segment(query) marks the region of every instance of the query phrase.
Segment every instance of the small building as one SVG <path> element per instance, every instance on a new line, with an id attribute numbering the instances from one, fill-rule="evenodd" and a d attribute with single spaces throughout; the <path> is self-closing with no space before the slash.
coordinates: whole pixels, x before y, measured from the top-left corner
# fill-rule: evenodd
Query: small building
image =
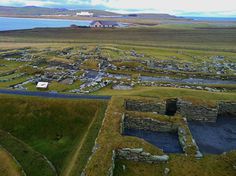
<path id="1" fill-rule="evenodd" d="M 78 13 L 75 14 L 78 16 L 91 17 L 94 15 L 94 14 L 87 11 L 82 11 Z"/>
<path id="2" fill-rule="evenodd" d="M 119 26 L 117 22 L 111 21 L 93 21 L 90 25 L 90 27 L 97 28 L 109 28 L 118 27 Z"/>
<path id="3" fill-rule="evenodd" d="M 49 84 L 48 82 L 38 82 L 36 86 L 36 88 L 41 89 L 47 89 Z"/>

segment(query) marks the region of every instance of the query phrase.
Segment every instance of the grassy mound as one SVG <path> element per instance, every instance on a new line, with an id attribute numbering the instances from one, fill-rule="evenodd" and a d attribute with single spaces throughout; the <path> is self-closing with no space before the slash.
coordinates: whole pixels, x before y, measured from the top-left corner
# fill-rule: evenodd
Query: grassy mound
<path id="1" fill-rule="evenodd" d="M 84 100 L 73 100 L 51 99 L 47 99 L 28 97 L 0 96 L 0 129 L 10 133 L 30 146 L 36 151 L 46 156 L 52 163 L 59 174 L 69 153 L 71 153 L 73 150 L 83 138 L 90 124 L 94 118 L 97 118 L 97 111 L 101 108 L 100 117 L 102 118 L 106 107 L 106 103 L 102 101 Z M 36 167 L 34 171 L 38 172 L 40 167 Z M 41 173 L 41 168 L 40 171 L 40 175 L 47 175 Z M 96 136 L 96 132 L 91 135 Z M 14 147 L 9 144 L 9 148 Z"/>
<path id="2" fill-rule="evenodd" d="M 12 157 L 4 148 L 0 147 L 0 172 L 2 176 L 13 176 L 11 175 L 18 176 L 23 176 L 23 172 L 21 168 Z"/>
<path id="3" fill-rule="evenodd" d="M 35 151 L 29 146 L 16 138 L 10 134 L 3 131 L 0 131 L 0 140 L 1 145 L 9 151 L 16 159 L 22 166 L 24 170 L 27 175 L 40 176 L 40 175 L 51 176 L 55 176 L 56 174 L 55 170 L 54 169 L 48 162 L 46 158 L 41 154 Z M 39 173 L 39 169 L 40 167 L 40 171 Z"/>

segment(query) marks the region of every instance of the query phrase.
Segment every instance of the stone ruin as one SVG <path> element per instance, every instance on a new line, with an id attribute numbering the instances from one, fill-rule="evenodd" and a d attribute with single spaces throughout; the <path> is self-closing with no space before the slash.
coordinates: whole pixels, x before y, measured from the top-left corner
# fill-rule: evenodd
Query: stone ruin
<path id="1" fill-rule="evenodd" d="M 222 115 L 231 116 L 236 116 L 236 102 L 233 102 L 221 101 L 212 106 L 205 104 L 196 104 L 190 101 L 177 98 L 171 98 L 173 99 L 168 99 L 165 101 L 155 101 L 129 100 L 131 99 L 126 100 L 125 105 L 125 109 L 128 111 L 148 112 L 152 112 L 158 114 L 172 116 L 174 116 L 176 113 L 179 114 L 185 118 L 189 121 L 197 121 L 212 122 L 216 122 L 218 116 Z"/>

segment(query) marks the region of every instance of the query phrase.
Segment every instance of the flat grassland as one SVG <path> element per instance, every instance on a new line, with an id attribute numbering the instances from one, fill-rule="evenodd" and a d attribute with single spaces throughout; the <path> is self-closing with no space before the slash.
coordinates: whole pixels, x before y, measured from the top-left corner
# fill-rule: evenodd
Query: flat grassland
<path id="1" fill-rule="evenodd" d="M 113 96 L 117 95 L 122 96 L 136 96 L 149 97 L 162 98 L 166 98 L 179 97 L 179 98 L 183 97 L 187 97 L 200 99 L 205 101 L 206 100 L 211 100 L 215 101 L 220 100 L 235 100 L 236 98 L 236 93 L 232 92 L 227 93 L 215 92 L 211 92 L 195 90 L 183 89 L 175 88 L 155 87 L 146 87 L 138 86 L 131 90 L 121 90 L 123 91 L 115 90 L 110 89 L 112 88 L 107 87 L 102 89 L 95 93 L 93 94 L 100 95 L 109 95 Z"/>
<path id="2" fill-rule="evenodd" d="M 10 152 L 22 166 L 27 175 L 51 175 L 60 174 L 67 166 L 74 151 L 80 146 L 80 150 L 76 156 L 75 161 L 80 158 L 79 167 L 77 164 L 74 170 L 81 172 L 89 157 L 96 137 L 100 128 L 106 107 L 106 102 L 102 101 L 88 100 L 77 100 L 47 99 L 30 97 L 6 96 L 0 95 L 0 127 L 1 131 L 0 136 L 0 144 Z"/>
<path id="3" fill-rule="evenodd" d="M 52 100 L 48 99 L 11 97 L 1 96 L 0 101 L 0 129 L 9 132 L 28 147 L 25 151 L 34 152 L 44 155 L 50 160 L 55 167 L 57 172 L 62 175 L 79 175 L 85 165 L 93 147 L 95 138 L 101 126 L 106 103 L 91 101 L 82 101 Z M 162 58 L 162 56 L 171 55 L 179 50 L 187 50 L 195 55 L 205 55 L 209 53 L 216 55 L 226 55 L 234 59 L 236 51 L 236 28 L 208 28 L 186 27 L 176 28 L 165 26 L 167 27 L 151 27 L 119 29 L 74 29 L 70 28 L 50 29 L 37 29 L 17 31 L 0 32 L 0 48 L 7 48 L 34 47 L 36 48 L 53 47 L 61 48 L 65 47 L 87 45 L 106 45 L 109 47 L 117 46 L 125 50 L 134 48 L 139 52 Z M 168 167 L 172 169 L 170 175 L 203 175 L 203 173 L 211 175 L 230 175 L 223 168 L 229 168 L 229 173 L 234 173 L 230 165 L 233 159 L 235 163 L 235 153 L 228 153 L 230 154 L 219 156 L 208 156 L 200 161 L 175 155 L 171 156 L 171 161 L 166 165 L 154 165 L 124 161 L 118 161 L 115 175 L 154 175 L 157 173 L 161 175 L 164 168 Z M 95 93 L 99 95 L 126 96 L 134 96 L 163 98 L 178 97 L 197 98 L 203 100 L 235 100 L 236 96 L 235 92 L 221 93 L 212 93 L 205 91 L 171 88 L 137 86 L 133 89 L 128 91 L 123 91 L 113 90 L 109 87 L 104 88 Z M 104 124 L 103 131 L 109 130 L 113 131 L 119 129 L 119 125 L 115 126 L 110 125 L 112 121 Z M 95 161 L 99 162 L 102 160 L 111 159 L 103 152 L 101 156 L 97 157 Z M 111 107 L 111 112 L 117 115 L 117 119 L 111 116 L 113 121 L 120 121 L 120 114 L 116 114 L 117 109 Z M 46 164 L 44 173 L 38 173 L 40 175 L 47 175 L 52 171 Z M 104 168 L 91 168 L 91 175 L 100 174 L 93 172 Z M 23 168 L 27 173 L 27 167 L 30 168 L 30 163 L 24 162 Z M 111 133 L 106 136 L 112 137 L 108 139 L 121 139 Z M 141 140 L 135 139 L 135 147 L 139 146 Z M 17 142 L 6 142 L 6 146 L 11 146 Z M 35 167 L 32 169 L 35 175 L 37 175 L 38 169 Z M 126 165 L 126 173 L 123 172 L 123 165 Z M 95 116 L 98 116 L 97 121 L 93 121 Z M 128 137 L 126 143 L 131 142 Z M 81 141 L 84 141 L 84 145 L 81 145 Z M 92 166 L 98 166 L 94 162 Z M 96 113 L 98 108 L 100 113 Z M 100 142 L 104 142 L 102 137 Z M 24 153 L 24 151 L 14 153 Z M 19 159 L 23 158 L 19 154 Z M 113 144 L 109 142 L 108 146 Z M 78 147 L 81 151 L 77 151 Z"/>
<path id="4" fill-rule="evenodd" d="M 40 44 L 51 45 L 48 43 L 71 43 L 75 44 L 77 43 L 114 44 L 128 44 L 132 46 L 138 45 L 143 46 L 158 46 L 174 48 L 187 48 L 192 49 L 228 51 L 236 52 L 236 28 L 184 28 L 176 29 L 172 27 L 170 28 L 146 27 L 140 28 L 136 28 L 100 29 L 81 29 L 65 28 L 43 29 L 37 29 L 17 31 L 12 31 L 0 32 L 0 42 L 4 42 L 6 46 L 10 43 L 14 44 L 18 42 L 23 43 L 36 43 Z"/>

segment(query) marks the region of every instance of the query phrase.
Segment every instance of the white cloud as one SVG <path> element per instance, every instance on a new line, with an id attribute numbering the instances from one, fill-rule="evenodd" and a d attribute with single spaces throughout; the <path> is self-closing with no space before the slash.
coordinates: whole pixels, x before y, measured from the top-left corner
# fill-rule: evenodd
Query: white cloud
<path id="1" fill-rule="evenodd" d="M 79 5 L 90 5 L 90 0 L 64 0 L 65 5 L 66 3 L 70 4 Z"/>
<path id="2" fill-rule="evenodd" d="M 152 12 L 163 13 L 167 13 L 176 14 L 186 12 L 210 13 L 212 14 L 217 12 L 221 12 L 225 13 L 230 12 L 236 15 L 236 4 L 235 0 L 91 0 L 91 4 L 95 6 L 98 5 L 102 5 L 110 9 L 117 10 L 127 11 L 132 10 L 139 10 Z"/>
<path id="3" fill-rule="evenodd" d="M 55 5 L 59 4 L 57 2 L 48 0 L 49 1 L 35 0 L 4 0 L 4 2 L 0 2 L 0 4 L 7 5 L 21 4 L 25 6 L 44 6 Z"/>
<path id="4" fill-rule="evenodd" d="M 51 5 L 55 5 L 58 3 L 51 1 L 28 1 L 24 4 L 27 6 L 46 6 Z"/>
<path id="5" fill-rule="evenodd" d="M 85 6 L 88 7 L 103 9 L 104 8 L 111 11 L 127 13 L 133 12 L 160 13 L 167 13 L 175 15 L 192 14 L 203 14 L 209 16 L 236 16 L 236 0 L 0 0 L 0 5 L 10 5 L 33 6 L 68 7 L 76 9 L 76 8 Z"/>

